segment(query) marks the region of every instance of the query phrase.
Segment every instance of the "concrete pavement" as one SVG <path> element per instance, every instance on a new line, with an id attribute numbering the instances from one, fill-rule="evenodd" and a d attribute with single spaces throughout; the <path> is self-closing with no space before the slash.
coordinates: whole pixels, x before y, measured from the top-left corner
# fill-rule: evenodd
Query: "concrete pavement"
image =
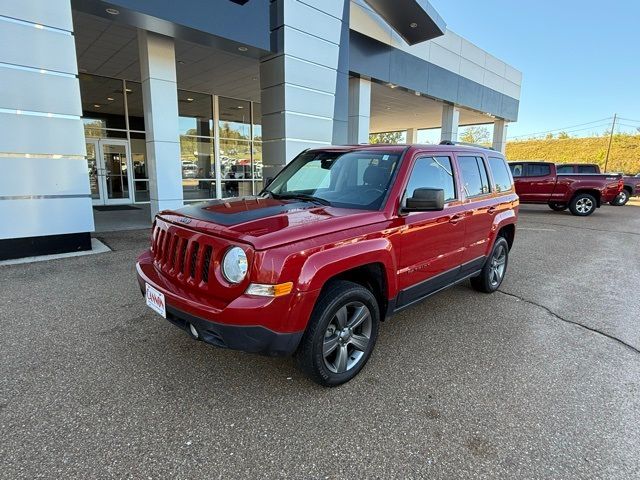
<path id="1" fill-rule="evenodd" d="M 640 329 L 637 322 L 640 309 L 640 206 L 604 207 L 587 219 L 537 206 L 522 206 L 521 219 L 502 292 L 491 295 L 476 293 L 464 283 L 402 313 L 382 326 L 376 349 L 368 365 L 354 381 L 335 389 L 323 389 L 308 381 L 289 359 L 274 359 L 221 350 L 193 340 L 145 307 L 133 274 L 135 256 L 147 246 L 149 231 L 97 234 L 114 252 L 96 255 L 0 268 L 0 349 L 0 478 L 632 478 L 640 477 Z"/>

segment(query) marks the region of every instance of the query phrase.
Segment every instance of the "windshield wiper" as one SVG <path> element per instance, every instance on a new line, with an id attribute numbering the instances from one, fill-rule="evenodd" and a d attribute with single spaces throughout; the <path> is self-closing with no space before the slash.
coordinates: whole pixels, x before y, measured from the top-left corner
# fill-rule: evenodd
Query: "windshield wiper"
<path id="1" fill-rule="evenodd" d="M 278 199 L 294 199 L 307 201 L 314 202 L 321 204 L 321 205 L 330 206 L 331 204 L 330 202 L 322 198 L 302 193 L 294 193 L 280 194 L 276 194 L 272 192 L 269 192 L 273 198 Z"/>

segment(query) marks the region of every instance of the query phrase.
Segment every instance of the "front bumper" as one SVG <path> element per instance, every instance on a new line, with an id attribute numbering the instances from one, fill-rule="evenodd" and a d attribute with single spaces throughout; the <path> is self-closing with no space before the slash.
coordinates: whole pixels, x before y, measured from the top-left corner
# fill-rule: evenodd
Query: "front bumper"
<path id="1" fill-rule="evenodd" d="M 213 299 L 204 295 L 198 296 L 194 292 L 176 285 L 157 271 L 148 252 L 140 256 L 136 267 L 138 283 L 143 295 L 145 291 L 145 284 L 149 284 L 165 296 L 167 318 L 170 322 L 188 332 L 190 323 L 195 327 L 201 339 L 207 343 L 220 347 L 273 356 L 285 356 L 294 353 L 302 337 L 315 302 L 318 292 L 300 292 L 276 298 L 247 296 L 243 295 L 225 305 L 219 302 L 212 304 Z"/>
<path id="2" fill-rule="evenodd" d="M 171 307 L 167 305 L 167 320 L 190 334 L 189 324 L 193 325 L 198 332 L 199 338 L 209 344 L 219 347 L 272 356 L 289 356 L 296 350 L 304 332 L 294 333 L 278 333 L 261 326 L 240 326 L 217 323 L 202 319 Z"/>

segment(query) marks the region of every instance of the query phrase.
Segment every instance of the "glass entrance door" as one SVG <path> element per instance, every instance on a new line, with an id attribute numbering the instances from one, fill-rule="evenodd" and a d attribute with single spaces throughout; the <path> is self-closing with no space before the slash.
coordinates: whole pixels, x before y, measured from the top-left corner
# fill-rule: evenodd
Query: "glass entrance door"
<path id="1" fill-rule="evenodd" d="M 132 203 L 130 183 L 130 161 L 129 146 L 127 140 L 105 139 L 87 139 L 87 157 L 92 198 L 95 205 L 107 205 Z"/>

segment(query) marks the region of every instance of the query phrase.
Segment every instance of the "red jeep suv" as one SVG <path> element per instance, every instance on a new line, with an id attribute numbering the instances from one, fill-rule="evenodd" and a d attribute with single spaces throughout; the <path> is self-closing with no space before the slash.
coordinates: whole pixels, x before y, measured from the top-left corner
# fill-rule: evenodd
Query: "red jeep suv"
<path id="1" fill-rule="evenodd" d="M 307 150 L 291 161 L 259 195 L 196 204 L 158 214 L 153 225 L 151 248 L 139 257 L 137 267 L 138 282 L 149 307 L 196 338 L 217 346 L 270 355 L 295 354 L 302 369 L 316 382 L 330 387 L 352 379 L 366 363 L 375 344 L 381 320 L 445 288 L 470 278 L 473 288 L 488 294 L 498 289 L 504 277 L 514 236 L 519 202 L 505 157 L 491 150 L 450 145 L 432 146 L 364 145 Z"/>

